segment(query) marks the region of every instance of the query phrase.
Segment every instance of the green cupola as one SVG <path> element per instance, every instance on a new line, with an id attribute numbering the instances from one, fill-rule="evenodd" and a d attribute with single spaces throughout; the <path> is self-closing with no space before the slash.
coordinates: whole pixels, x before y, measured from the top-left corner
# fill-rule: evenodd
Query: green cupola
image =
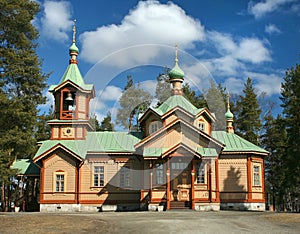
<path id="1" fill-rule="evenodd" d="M 184 79 L 184 74 L 183 70 L 179 67 L 178 62 L 178 47 L 176 44 L 175 61 L 175 65 L 168 73 L 168 74 L 170 78 L 170 83 L 171 83 L 173 87 L 172 91 L 172 95 L 182 95 L 183 92 L 181 87 L 181 83 L 183 83 Z"/>
<path id="2" fill-rule="evenodd" d="M 228 119 L 233 119 L 233 117 L 234 117 L 232 112 L 230 110 L 229 108 L 225 114 L 225 118 Z"/>
<path id="3" fill-rule="evenodd" d="M 168 74 L 169 74 L 170 79 L 182 79 L 183 81 L 184 77 L 184 73 L 183 70 L 179 67 L 178 62 L 178 47 L 176 44 L 176 51 L 175 62 L 175 66 L 170 70 Z"/>
<path id="4" fill-rule="evenodd" d="M 233 114 L 230 110 L 230 96 L 228 92 L 227 97 L 227 112 L 225 113 L 226 125 L 227 123 L 226 129 L 228 133 L 234 133 L 233 122 L 234 115 Z"/>

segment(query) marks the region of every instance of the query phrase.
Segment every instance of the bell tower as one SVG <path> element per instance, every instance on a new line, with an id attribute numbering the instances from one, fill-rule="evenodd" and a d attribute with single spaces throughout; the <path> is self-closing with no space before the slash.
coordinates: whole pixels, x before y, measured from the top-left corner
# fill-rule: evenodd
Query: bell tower
<path id="1" fill-rule="evenodd" d="M 85 83 L 78 67 L 78 63 L 77 58 L 79 51 L 76 45 L 76 21 L 74 21 L 73 32 L 73 39 L 72 44 L 69 50 L 70 57 L 69 64 L 58 85 L 54 85 L 50 86 L 49 91 L 53 94 L 55 99 L 54 112 L 54 119 L 47 122 L 51 127 L 52 132 L 51 135 L 51 140 L 64 140 L 85 139 L 87 132 L 93 130 L 93 126 L 90 122 L 89 111 L 89 104 L 91 99 L 94 98 L 95 94 L 93 85 Z"/>

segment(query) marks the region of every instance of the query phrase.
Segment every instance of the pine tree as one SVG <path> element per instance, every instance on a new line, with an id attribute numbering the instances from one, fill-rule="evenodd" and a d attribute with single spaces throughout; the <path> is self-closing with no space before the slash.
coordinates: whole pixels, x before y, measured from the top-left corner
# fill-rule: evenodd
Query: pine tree
<path id="1" fill-rule="evenodd" d="M 1 88 L 0 113 L 0 121 L 1 125 L 0 134 L 0 153 L 1 161 L 10 165 L 15 158 L 28 158 L 32 157 L 36 150 L 36 142 L 35 135 L 37 126 L 38 112 L 38 105 L 42 104 L 46 101 L 42 94 L 43 90 L 46 86 L 45 83 L 47 76 L 41 73 L 41 63 L 38 58 L 36 52 L 36 40 L 38 37 L 38 33 L 31 22 L 39 11 L 39 3 L 29 0 L 0 0 L 0 52 L 1 56 L 0 61 L 0 84 Z M 2 188 L 8 188 L 7 182 L 4 178 L 10 177 L 10 171 L 0 170 L 0 178 L 2 184 Z"/>
<path id="2" fill-rule="evenodd" d="M 153 98 L 151 94 L 141 88 L 139 82 L 136 86 L 133 82 L 132 77 L 128 79 L 128 81 L 124 89 L 124 91 L 119 101 L 120 103 L 120 107 L 118 110 L 116 123 L 126 128 L 130 131 L 139 129 L 139 125 L 138 120 L 139 116 L 149 107 Z"/>
<path id="3" fill-rule="evenodd" d="M 182 87 L 184 96 L 196 107 L 198 108 L 202 108 L 207 106 L 206 100 L 204 98 L 202 94 L 198 95 L 196 93 L 194 90 L 192 90 L 188 83 L 185 83 Z"/>
<path id="4" fill-rule="evenodd" d="M 284 81 L 282 84 L 281 99 L 282 103 L 285 125 L 287 133 L 287 152 L 285 158 L 287 165 L 287 180 L 286 182 L 289 188 L 289 192 L 290 200 L 293 201 L 299 199 L 300 189 L 300 143 L 299 145 L 300 139 L 300 67 L 297 63 L 296 66 L 297 67 L 288 69 L 285 76 Z"/>
<path id="5" fill-rule="evenodd" d="M 240 135 L 245 139 L 257 145 L 259 144 L 259 135 L 262 125 L 260 119 L 261 110 L 257 100 L 257 96 L 254 90 L 251 78 L 248 78 L 246 82 L 244 90 L 243 89 L 244 96 L 240 96 L 236 104 L 237 116 L 235 123 L 236 123 L 236 133 Z"/>
<path id="6" fill-rule="evenodd" d="M 111 115 L 111 114 L 112 113 L 108 112 L 106 117 L 103 118 L 105 119 L 103 119 L 99 128 L 100 131 L 114 131 L 114 126 L 112 122 Z"/>
<path id="7" fill-rule="evenodd" d="M 52 104 L 47 114 L 45 113 L 38 115 L 37 124 L 37 130 L 35 134 L 35 137 L 37 141 L 42 141 L 50 139 L 51 133 L 51 128 L 47 121 L 54 119 L 54 112 Z"/>

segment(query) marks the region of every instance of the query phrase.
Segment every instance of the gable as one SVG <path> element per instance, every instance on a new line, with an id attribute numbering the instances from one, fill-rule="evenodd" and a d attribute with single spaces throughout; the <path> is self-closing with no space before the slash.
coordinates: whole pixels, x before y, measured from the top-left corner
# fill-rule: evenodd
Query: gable
<path id="1" fill-rule="evenodd" d="M 194 125 L 178 118 L 167 125 L 151 135 L 145 138 L 135 145 L 136 150 L 138 154 L 148 157 L 152 154 L 155 156 L 161 155 L 180 144 L 184 144 L 194 152 L 198 152 L 198 148 L 214 148 L 219 152 L 223 147 L 222 143 L 196 128 Z"/>

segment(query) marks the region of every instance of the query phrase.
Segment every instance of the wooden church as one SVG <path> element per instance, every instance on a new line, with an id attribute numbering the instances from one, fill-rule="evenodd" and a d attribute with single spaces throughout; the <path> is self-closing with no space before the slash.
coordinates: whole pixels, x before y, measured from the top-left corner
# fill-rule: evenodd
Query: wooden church
<path id="1" fill-rule="evenodd" d="M 95 132 L 89 118 L 89 103 L 95 96 L 93 84 L 85 84 L 79 69 L 77 60 L 78 50 L 74 37 L 73 42 L 69 50 L 71 58 L 69 64 L 58 85 L 54 85 L 49 88 L 55 99 L 55 118 L 48 122 L 52 130 L 51 139 L 41 142 L 33 161 L 40 169 L 40 212 L 66 211 L 147 210 L 192 209 L 201 211 L 226 209 L 241 210 L 265 210 L 264 159 L 268 152 L 236 135 L 233 128 L 233 115 L 230 111 L 229 105 L 225 116 L 227 123 L 227 128 L 222 131 L 213 131 L 213 125 L 216 120 L 213 114 L 206 108 L 196 108 L 184 97 L 181 86 L 184 80 L 184 72 L 180 69 L 176 54 L 175 67 L 169 71 L 169 75 L 172 86 L 172 95 L 157 108 L 150 107 L 140 118 L 141 132 Z"/>

